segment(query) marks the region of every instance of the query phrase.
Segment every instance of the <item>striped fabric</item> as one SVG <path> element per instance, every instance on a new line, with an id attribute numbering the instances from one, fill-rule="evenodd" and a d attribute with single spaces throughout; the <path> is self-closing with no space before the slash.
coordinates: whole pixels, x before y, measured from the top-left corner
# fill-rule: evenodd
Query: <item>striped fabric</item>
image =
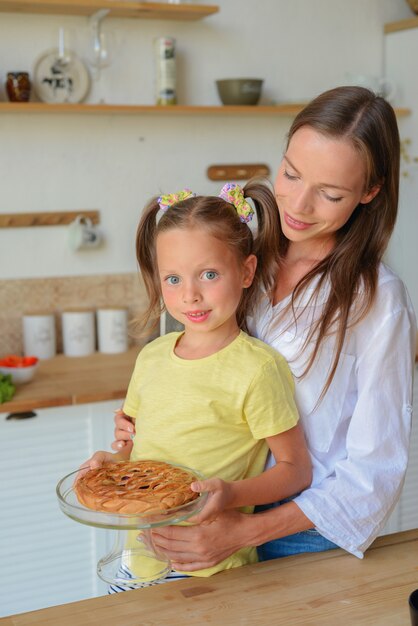
<path id="1" fill-rule="evenodd" d="M 125 565 L 121 564 L 117 576 L 122 579 L 126 579 L 126 584 L 111 584 L 108 589 L 108 594 L 118 593 L 135 589 L 147 587 L 182 579 L 190 577 L 189 576 L 172 571 L 165 578 L 149 582 L 129 584 L 129 580 L 134 578 L 133 574 L 130 571 Z"/>

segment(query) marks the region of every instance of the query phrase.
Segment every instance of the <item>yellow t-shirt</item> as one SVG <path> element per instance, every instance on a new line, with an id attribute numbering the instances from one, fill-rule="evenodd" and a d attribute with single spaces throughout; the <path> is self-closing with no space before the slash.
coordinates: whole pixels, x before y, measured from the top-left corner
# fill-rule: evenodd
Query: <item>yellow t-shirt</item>
<path id="1" fill-rule="evenodd" d="M 217 353 L 201 359 L 189 360 L 179 358 L 173 351 L 181 333 L 170 333 L 159 338 L 144 347 L 138 356 L 123 409 L 126 414 L 136 419 L 136 432 L 131 460 L 152 459 L 181 464 L 197 470 L 208 477 L 218 476 L 226 480 L 237 480 L 258 475 L 264 470 L 268 449 L 265 439 L 294 427 L 299 419 L 293 395 L 294 384 L 291 372 L 284 358 L 271 347 L 241 331 L 236 339 Z M 191 573 L 196 576 L 208 576 L 216 572 L 256 561 L 255 548 L 244 548 L 214 567 Z"/>

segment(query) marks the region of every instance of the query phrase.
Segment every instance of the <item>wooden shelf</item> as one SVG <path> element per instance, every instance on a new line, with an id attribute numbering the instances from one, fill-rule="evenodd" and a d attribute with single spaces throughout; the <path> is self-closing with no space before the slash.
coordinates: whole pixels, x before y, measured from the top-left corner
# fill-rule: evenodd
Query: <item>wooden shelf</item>
<path id="1" fill-rule="evenodd" d="M 127 18 L 154 19 L 193 21 L 198 20 L 218 12 L 220 7 L 214 5 L 192 4 L 176 4 L 153 2 L 142 2 L 118 0 L 0 0 L 0 12 L 32 13 L 41 14 L 72 15 L 90 16 L 101 9 L 109 9 L 108 17 Z"/>
<path id="2" fill-rule="evenodd" d="M 81 216 L 90 219 L 93 224 L 98 224 L 100 221 L 100 215 L 98 210 L 78 210 L 77 211 L 55 212 L 14 213 L 6 214 L 0 214 L 0 228 L 15 228 L 22 227 L 45 226 L 58 226 L 67 225 L 73 222 L 77 217 Z"/>
<path id="3" fill-rule="evenodd" d="M 418 28 L 418 16 L 416 17 L 410 18 L 398 21 L 385 24 L 384 29 L 384 33 L 386 34 L 390 33 L 414 28 Z"/>
<path id="4" fill-rule="evenodd" d="M 0 102 L 0 114 L 10 113 L 15 114 L 72 114 L 117 115 L 205 115 L 209 116 L 242 115 L 261 117 L 268 115 L 279 116 L 294 116 L 304 107 L 305 103 L 286 103 L 274 105 L 240 106 L 203 106 L 181 105 L 164 106 L 144 105 L 98 104 L 49 104 L 36 102 L 22 103 Z M 396 113 L 398 117 L 409 115 L 411 111 L 407 108 L 396 108 Z"/>

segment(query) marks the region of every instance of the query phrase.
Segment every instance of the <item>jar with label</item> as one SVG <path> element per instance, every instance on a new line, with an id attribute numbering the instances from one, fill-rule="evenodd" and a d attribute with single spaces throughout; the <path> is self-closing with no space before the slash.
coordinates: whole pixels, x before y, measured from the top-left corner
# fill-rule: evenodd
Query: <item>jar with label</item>
<path id="1" fill-rule="evenodd" d="M 93 310 L 85 309 L 79 309 L 68 309 L 62 312 L 62 323 L 63 345 L 65 355 L 75 357 L 86 356 L 95 352 L 95 318 Z"/>
<path id="2" fill-rule="evenodd" d="M 173 105 L 177 104 L 176 82 L 176 68 L 175 39 L 171 37 L 159 37 L 154 42 L 155 53 L 156 89 L 156 105 Z"/>
<path id="3" fill-rule="evenodd" d="M 128 317 L 128 310 L 122 307 L 110 307 L 103 307 L 97 310 L 97 320 L 98 348 L 100 352 L 109 354 L 125 352 L 128 348 L 128 333 L 127 329 Z"/>
<path id="4" fill-rule="evenodd" d="M 56 355 L 56 332 L 55 317 L 52 312 L 28 312 L 23 315 L 23 334 L 24 354 L 27 356 L 36 356 L 40 359 L 49 359 Z"/>

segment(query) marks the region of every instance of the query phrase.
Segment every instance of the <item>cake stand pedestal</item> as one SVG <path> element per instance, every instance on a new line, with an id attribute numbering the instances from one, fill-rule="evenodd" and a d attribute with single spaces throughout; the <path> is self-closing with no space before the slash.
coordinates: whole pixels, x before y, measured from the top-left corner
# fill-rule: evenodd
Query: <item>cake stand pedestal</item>
<path id="1" fill-rule="evenodd" d="M 110 584 L 127 587 L 134 587 L 139 584 L 150 583 L 165 578 L 171 570 L 171 563 L 167 556 L 155 548 L 151 532 L 153 528 L 178 524 L 199 513 L 203 507 L 207 497 L 206 493 L 200 494 L 198 498 L 189 503 L 169 510 L 147 514 L 124 514 L 96 511 L 83 506 L 78 500 L 74 490 L 74 481 L 79 469 L 62 478 L 57 485 L 56 492 L 61 510 L 70 518 L 80 523 L 95 527 L 115 530 L 114 542 L 112 550 L 99 560 L 97 566 L 97 574 L 104 581 Z M 181 466 L 176 466 L 192 473 L 199 480 L 204 478 L 197 471 Z"/>

